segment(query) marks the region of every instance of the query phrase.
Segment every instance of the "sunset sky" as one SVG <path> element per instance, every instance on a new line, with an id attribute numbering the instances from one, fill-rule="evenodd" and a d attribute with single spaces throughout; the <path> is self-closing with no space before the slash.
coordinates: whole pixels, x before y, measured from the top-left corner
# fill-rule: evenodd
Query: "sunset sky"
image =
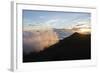
<path id="1" fill-rule="evenodd" d="M 90 26 L 90 21 L 91 17 L 90 13 L 84 13 L 80 12 L 82 13 L 78 12 L 63 12 L 49 11 L 45 11 L 31 10 L 23 10 L 23 25 L 24 27 L 33 26 L 43 26 L 41 25 L 49 26 L 53 28 L 71 28 L 76 25 L 81 24 L 85 24 L 86 26 Z"/>

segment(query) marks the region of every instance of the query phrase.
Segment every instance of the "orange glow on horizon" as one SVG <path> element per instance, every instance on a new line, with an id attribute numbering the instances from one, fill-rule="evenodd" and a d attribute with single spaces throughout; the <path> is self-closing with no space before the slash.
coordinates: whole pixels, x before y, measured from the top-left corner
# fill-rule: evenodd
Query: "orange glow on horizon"
<path id="1" fill-rule="evenodd" d="M 86 34 L 90 33 L 91 29 L 87 28 L 79 28 L 81 29 L 77 29 L 76 33 L 77 32 L 81 34 Z"/>

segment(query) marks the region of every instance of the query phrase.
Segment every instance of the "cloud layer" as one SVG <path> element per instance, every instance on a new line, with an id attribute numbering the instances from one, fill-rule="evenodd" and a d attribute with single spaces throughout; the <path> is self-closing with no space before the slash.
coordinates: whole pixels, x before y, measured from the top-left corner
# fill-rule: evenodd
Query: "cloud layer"
<path id="1" fill-rule="evenodd" d="M 52 31 L 54 30 L 49 29 L 51 30 L 37 30 L 31 31 L 33 30 L 29 31 L 23 31 L 23 44 L 24 52 L 27 53 L 34 51 L 32 52 L 38 52 L 44 50 L 44 48 L 48 47 L 58 42 L 59 40 L 59 39 L 56 33 L 54 32 Z"/>

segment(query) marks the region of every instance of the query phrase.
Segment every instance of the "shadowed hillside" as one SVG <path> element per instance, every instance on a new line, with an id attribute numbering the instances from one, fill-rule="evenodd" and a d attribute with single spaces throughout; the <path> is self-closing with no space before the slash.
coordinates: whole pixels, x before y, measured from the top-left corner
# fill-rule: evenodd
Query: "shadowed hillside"
<path id="1" fill-rule="evenodd" d="M 53 61 L 68 60 L 74 60 L 87 59 L 91 59 L 91 35 L 89 34 L 84 34 L 74 33 L 74 34 L 68 37 L 63 39 L 64 40 L 61 40 L 57 43 L 56 44 L 49 47 L 42 51 L 37 53 L 38 52 L 31 52 L 31 53 L 27 55 L 23 53 L 23 62 L 33 62 L 48 61 Z"/>

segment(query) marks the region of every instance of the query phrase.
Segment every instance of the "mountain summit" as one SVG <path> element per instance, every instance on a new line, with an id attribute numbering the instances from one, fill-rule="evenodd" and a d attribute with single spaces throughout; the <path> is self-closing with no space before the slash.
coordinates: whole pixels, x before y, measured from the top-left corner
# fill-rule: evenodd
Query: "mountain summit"
<path id="1" fill-rule="evenodd" d="M 26 56 L 24 55 L 23 63 L 24 62 L 33 62 L 37 61 L 35 62 L 40 61 L 55 61 L 58 60 L 56 61 L 65 60 L 74 60 L 87 59 L 91 59 L 91 49 L 90 45 L 91 47 L 90 43 L 91 39 L 90 41 L 91 37 L 90 39 L 90 34 L 86 35 L 82 35 L 78 33 L 75 33 L 69 37 L 66 38 L 51 46 L 45 49 L 45 50 L 38 53 L 35 53 L 33 52 Z"/>

